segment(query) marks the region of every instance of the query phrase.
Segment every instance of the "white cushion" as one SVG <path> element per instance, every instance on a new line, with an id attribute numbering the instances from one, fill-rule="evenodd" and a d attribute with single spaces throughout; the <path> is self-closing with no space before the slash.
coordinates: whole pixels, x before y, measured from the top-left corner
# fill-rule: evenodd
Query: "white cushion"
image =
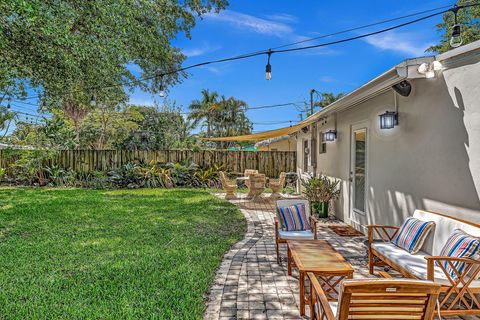
<path id="1" fill-rule="evenodd" d="M 413 255 L 409 253 L 405 250 L 395 246 L 391 243 L 382 242 L 372 243 L 372 248 L 393 262 L 398 266 L 404 269 L 416 277 L 423 280 L 427 280 L 427 260 L 424 258 L 431 255 L 421 251 Z M 451 285 L 449 281 L 440 267 L 434 265 L 434 281 L 443 284 Z M 475 280 L 468 286 L 472 288 L 480 287 L 480 280 Z"/>
<path id="2" fill-rule="evenodd" d="M 314 235 L 312 231 L 311 230 L 299 231 L 290 231 L 280 230 L 278 231 L 280 239 L 289 240 L 312 240 L 314 239 Z"/>
<path id="3" fill-rule="evenodd" d="M 448 239 L 455 229 L 460 229 L 469 234 L 474 236 L 480 234 L 480 228 L 439 214 L 421 210 L 415 210 L 413 217 L 423 221 L 434 221 L 435 225 L 434 229 L 429 234 L 425 240 L 421 250 L 429 255 L 438 256 Z"/>

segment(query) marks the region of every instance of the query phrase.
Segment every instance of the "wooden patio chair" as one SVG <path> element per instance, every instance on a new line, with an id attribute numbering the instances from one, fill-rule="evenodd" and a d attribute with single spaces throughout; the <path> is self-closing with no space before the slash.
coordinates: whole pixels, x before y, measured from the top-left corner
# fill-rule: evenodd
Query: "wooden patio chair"
<path id="1" fill-rule="evenodd" d="M 279 178 L 280 179 L 269 179 L 268 187 L 272 189 L 272 193 L 270 197 L 272 199 L 277 199 L 281 198 L 280 191 L 282 190 L 285 183 L 286 174 L 285 172 L 281 172 Z"/>
<path id="2" fill-rule="evenodd" d="M 236 181 L 234 181 L 228 180 L 227 176 L 226 176 L 225 172 L 221 171 L 220 170 L 219 175 L 222 187 L 225 191 L 226 192 L 225 199 L 236 199 L 236 194 L 237 186 Z"/>
<path id="3" fill-rule="evenodd" d="M 368 279 L 346 280 L 340 285 L 340 292 L 338 302 L 329 300 L 317 277 L 312 273 L 308 273 L 311 291 L 310 300 L 310 318 L 320 320 L 332 320 L 337 319 L 341 320 L 354 319 L 413 319 L 432 320 L 440 288 L 440 284 L 425 280 L 389 279 Z"/>
<path id="4" fill-rule="evenodd" d="M 318 221 L 311 213 L 310 208 L 310 204 L 308 200 L 300 199 L 286 199 L 284 200 L 278 200 L 276 203 L 276 216 L 274 222 L 275 233 L 276 249 L 277 259 L 277 263 L 280 263 L 279 246 L 280 244 L 287 243 L 287 240 L 312 240 L 317 239 L 317 225 Z M 282 223 L 282 219 L 279 215 L 279 208 L 288 207 L 296 204 L 304 204 L 306 217 L 309 221 L 311 229 L 303 231 L 286 231 Z"/>

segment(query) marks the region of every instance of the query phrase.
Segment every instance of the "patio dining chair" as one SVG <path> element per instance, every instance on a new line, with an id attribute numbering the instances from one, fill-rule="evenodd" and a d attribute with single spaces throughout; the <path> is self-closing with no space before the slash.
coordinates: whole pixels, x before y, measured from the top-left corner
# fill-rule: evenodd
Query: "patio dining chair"
<path id="1" fill-rule="evenodd" d="M 322 320 L 370 319 L 417 319 L 428 320 L 432 319 L 439 292 L 441 286 L 431 281 L 402 279 L 367 279 L 345 280 L 340 286 L 340 293 L 338 301 L 330 301 L 320 282 L 312 272 L 307 274 L 310 281 L 310 319 Z"/>
<path id="2" fill-rule="evenodd" d="M 310 204 L 308 200 L 300 199 L 287 199 L 283 200 L 278 200 L 276 203 L 276 215 L 274 224 L 275 232 L 276 249 L 277 259 L 277 263 L 280 263 L 279 244 L 286 244 L 288 240 L 310 240 L 317 239 L 317 233 L 316 235 L 318 221 L 311 213 L 310 208 Z M 309 230 L 299 231 L 287 231 L 283 224 L 283 220 L 280 214 L 280 208 L 290 207 L 299 204 L 303 204 L 305 208 L 305 214 L 310 226 Z"/>
<path id="3" fill-rule="evenodd" d="M 269 179 L 268 187 L 271 188 L 272 192 L 270 196 L 271 199 L 277 199 L 281 198 L 280 191 L 282 190 L 285 183 L 286 174 L 285 172 L 281 172 L 279 178 L 280 179 Z"/>
<path id="4" fill-rule="evenodd" d="M 265 174 L 251 174 L 249 177 L 250 188 L 249 197 L 254 201 L 259 201 L 262 199 L 261 195 L 265 189 L 266 183 L 266 178 Z"/>
<path id="5" fill-rule="evenodd" d="M 222 187 L 225 191 L 226 192 L 225 199 L 236 199 L 236 194 L 237 186 L 236 181 L 232 181 L 228 179 L 225 173 L 226 172 L 220 171 L 219 174 L 220 180 Z"/>
<path id="6" fill-rule="evenodd" d="M 260 173 L 257 171 L 259 170 L 251 169 L 246 169 L 244 172 L 244 177 L 249 178 L 250 176 L 251 175 Z M 250 179 L 247 179 L 245 182 L 245 186 L 248 188 L 250 188 Z"/>

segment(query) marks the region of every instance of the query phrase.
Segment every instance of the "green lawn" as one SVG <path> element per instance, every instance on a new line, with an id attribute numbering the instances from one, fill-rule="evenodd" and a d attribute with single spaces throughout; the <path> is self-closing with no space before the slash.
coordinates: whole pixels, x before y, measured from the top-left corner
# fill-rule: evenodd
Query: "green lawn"
<path id="1" fill-rule="evenodd" d="M 246 225 L 243 216 L 236 207 L 201 190 L 181 189 L 174 190 L 148 189 L 109 191 L 64 189 L 0 188 L 0 319 L 200 319 L 204 309 L 205 295 L 213 280 L 213 275 L 227 249 L 244 236 Z"/>

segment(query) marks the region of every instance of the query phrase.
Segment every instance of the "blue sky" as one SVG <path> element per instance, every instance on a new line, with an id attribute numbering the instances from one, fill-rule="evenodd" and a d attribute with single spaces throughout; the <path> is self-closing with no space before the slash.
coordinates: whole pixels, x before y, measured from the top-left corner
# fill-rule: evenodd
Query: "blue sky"
<path id="1" fill-rule="evenodd" d="M 441 15 L 422 22 L 380 35 L 343 44 L 300 52 L 273 55 L 271 61 L 273 78 L 270 82 L 264 79 L 266 56 L 208 66 L 190 70 L 189 75 L 181 84 L 169 89 L 168 99 L 173 100 L 186 111 L 192 99 L 199 98 L 201 89 L 215 90 L 228 97 L 234 96 L 245 101 L 251 107 L 307 100 L 309 90 L 313 88 L 319 91 L 348 92 L 405 59 L 425 55 L 424 50 L 440 40 L 435 25 L 441 21 Z M 375 22 L 421 11 L 452 4 L 453 1 L 325 1 L 247 0 L 232 0 L 227 9 L 219 14 L 211 13 L 198 20 L 190 40 L 181 34 L 173 43 L 188 56 L 185 65 L 252 52 Z M 247 111 L 254 124 L 254 131 L 274 129 L 289 124 L 273 122 L 299 121 L 299 111 L 293 106 Z M 164 99 L 137 90 L 130 98 L 131 103 L 149 105 L 155 100 L 161 104 Z M 342 38 L 372 31 L 399 23 L 387 24 L 309 43 L 313 44 Z"/>

